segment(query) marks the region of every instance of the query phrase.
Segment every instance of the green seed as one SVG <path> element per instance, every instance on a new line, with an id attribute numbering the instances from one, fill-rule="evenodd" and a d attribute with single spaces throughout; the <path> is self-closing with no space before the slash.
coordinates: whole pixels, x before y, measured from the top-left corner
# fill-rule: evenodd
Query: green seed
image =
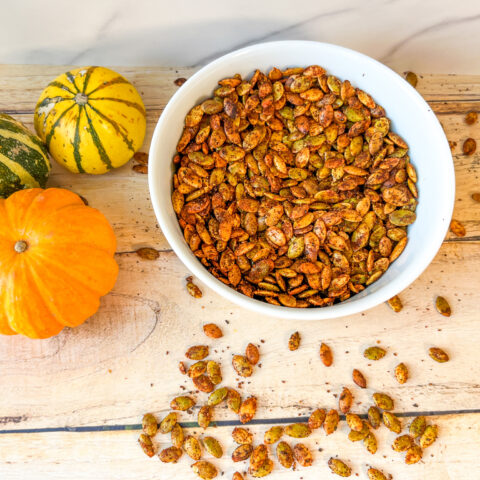
<path id="1" fill-rule="evenodd" d="M 428 447 L 434 443 L 438 435 L 438 426 L 436 425 L 431 425 L 427 426 L 419 441 L 420 445 L 423 449 Z"/>
<path id="2" fill-rule="evenodd" d="M 375 361 L 379 360 L 385 356 L 386 352 L 383 348 L 377 346 L 373 346 L 368 348 L 364 351 L 364 357 L 370 360 Z"/>
<path id="3" fill-rule="evenodd" d="M 417 438 L 421 436 L 424 432 L 426 428 L 426 420 L 424 416 L 419 416 L 413 420 L 409 428 L 409 431 L 413 438 Z"/>
<path id="4" fill-rule="evenodd" d="M 209 355 L 209 346 L 199 345 L 197 346 L 193 346 L 189 348 L 185 354 L 187 358 L 191 359 L 192 360 L 202 360 Z"/>
<path id="5" fill-rule="evenodd" d="M 216 467 L 209 462 L 205 461 L 199 461 L 194 463 L 191 467 L 196 474 L 203 480 L 210 480 L 216 477 L 218 473 Z"/>
<path id="6" fill-rule="evenodd" d="M 188 456 L 194 460 L 199 460 L 201 457 L 201 452 L 202 454 L 200 442 L 194 437 L 190 435 L 185 438 L 184 445 L 185 452 L 186 452 Z"/>
<path id="7" fill-rule="evenodd" d="M 370 431 L 363 441 L 366 448 L 369 453 L 374 454 L 376 453 L 377 449 L 377 441 L 375 435 L 371 432 Z"/>
<path id="8" fill-rule="evenodd" d="M 405 434 L 400 436 L 395 439 L 392 445 L 392 448 L 394 451 L 401 452 L 405 451 L 412 446 L 413 442 L 413 440 L 411 436 Z"/>
<path id="9" fill-rule="evenodd" d="M 362 429 L 363 430 L 359 431 L 351 430 L 348 435 L 348 439 L 352 442 L 355 442 L 360 441 L 365 439 L 370 432 L 367 422 L 363 422 Z"/>
<path id="10" fill-rule="evenodd" d="M 207 374 L 211 382 L 215 385 L 216 385 L 222 382 L 222 378 L 220 365 L 217 362 L 213 361 L 208 361 L 206 368 Z"/>
<path id="11" fill-rule="evenodd" d="M 273 444 L 277 442 L 282 436 L 285 429 L 281 426 L 274 426 L 265 432 L 264 437 L 264 443 L 267 444 Z"/>
<path id="12" fill-rule="evenodd" d="M 223 454 L 223 449 L 218 441 L 214 438 L 210 436 L 208 436 L 203 439 L 203 444 L 205 448 L 206 451 L 216 458 L 221 458 Z"/>
<path id="13" fill-rule="evenodd" d="M 394 402 L 392 398 L 387 395 L 383 393 L 374 393 L 373 395 L 373 399 L 377 407 L 383 410 L 393 410 L 394 406 Z"/>
<path id="14" fill-rule="evenodd" d="M 170 433 L 172 429 L 177 422 L 177 414 L 174 412 L 170 412 L 161 422 L 159 428 L 160 433 L 165 434 Z"/>
<path id="15" fill-rule="evenodd" d="M 142 420 L 142 427 L 145 434 L 151 437 L 154 436 L 157 432 L 158 427 L 157 422 L 157 420 L 153 414 L 149 413 L 148 413 L 146 414 L 145 414 Z"/>
<path id="16" fill-rule="evenodd" d="M 171 432 L 171 439 L 172 445 L 178 448 L 182 448 L 184 441 L 184 435 L 182 427 L 177 423 L 176 423 L 172 429 Z"/>
<path id="17" fill-rule="evenodd" d="M 151 457 L 155 454 L 153 444 L 150 437 L 147 435 L 142 433 L 139 437 L 138 441 L 142 449 L 147 456 Z"/>
<path id="18" fill-rule="evenodd" d="M 338 459 L 333 458 L 329 458 L 328 465 L 332 472 L 339 476 L 345 477 L 349 477 L 351 474 L 351 468 L 342 461 Z"/>
<path id="19" fill-rule="evenodd" d="M 433 347 L 429 349 L 429 354 L 431 358 L 440 363 L 444 363 L 449 361 L 449 357 L 447 353 L 443 350 L 437 347 Z"/>
<path id="20" fill-rule="evenodd" d="M 228 391 L 227 398 L 226 403 L 227 401 L 227 407 L 232 411 L 235 413 L 238 413 L 240 409 L 241 401 L 241 397 L 239 393 L 235 390 L 230 388 Z"/>
<path id="21" fill-rule="evenodd" d="M 291 437 L 296 438 L 303 438 L 308 437 L 311 433 L 310 427 L 307 424 L 303 423 L 297 423 L 295 424 L 291 424 L 286 426 L 285 429 L 285 434 Z"/>
<path id="22" fill-rule="evenodd" d="M 189 377 L 194 378 L 199 376 L 205 373 L 207 368 L 207 363 L 204 361 L 199 361 L 190 366 L 187 373 Z"/>
<path id="23" fill-rule="evenodd" d="M 387 480 L 387 478 L 380 470 L 373 468 L 369 468 L 369 469 L 367 472 L 367 473 L 369 480 Z"/>
<path id="24" fill-rule="evenodd" d="M 186 411 L 187 410 L 195 405 L 195 401 L 190 397 L 186 396 L 181 396 L 174 398 L 171 402 L 170 407 L 174 410 Z"/>
<path id="25" fill-rule="evenodd" d="M 399 434 L 400 433 L 402 428 L 400 420 L 393 414 L 390 412 L 384 411 L 383 414 L 383 422 L 386 427 L 390 430 L 397 434 Z"/>
<path id="26" fill-rule="evenodd" d="M 228 389 L 227 387 L 223 387 L 218 389 L 211 393 L 209 397 L 207 402 L 209 406 L 213 406 L 217 405 L 223 401 L 226 397 L 228 393 Z"/>
<path id="27" fill-rule="evenodd" d="M 381 416 L 380 412 L 377 407 L 371 406 L 368 411 L 368 419 L 371 427 L 375 429 L 378 429 L 381 424 Z"/>
<path id="28" fill-rule="evenodd" d="M 253 368 L 247 357 L 240 355 L 234 355 L 232 359 L 232 364 L 237 374 L 243 377 L 250 377 L 253 372 Z"/>
<path id="29" fill-rule="evenodd" d="M 285 442 L 283 441 L 278 443 L 276 450 L 277 458 L 280 464 L 285 468 L 289 469 L 292 465 L 294 460 L 292 448 Z"/>

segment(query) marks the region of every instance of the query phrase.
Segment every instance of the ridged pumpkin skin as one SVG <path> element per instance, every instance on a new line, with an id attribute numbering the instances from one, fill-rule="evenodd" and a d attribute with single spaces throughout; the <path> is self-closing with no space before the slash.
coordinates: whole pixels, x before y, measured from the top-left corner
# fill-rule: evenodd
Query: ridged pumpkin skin
<path id="1" fill-rule="evenodd" d="M 51 166 L 46 149 L 41 140 L 27 129 L 23 124 L 7 114 L 0 114 L 0 198 L 5 198 L 16 191 L 27 188 L 41 187 L 45 187 L 50 172 Z"/>
<path id="2" fill-rule="evenodd" d="M 103 67 L 91 66 L 70 71 L 61 75 L 49 84 L 42 93 L 35 109 L 34 125 L 39 136 L 45 143 L 49 152 L 56 161 L 74 173 L 102 174 L 112 169 L 124 165 L 142 145 L 146 129 L 146 120 L 145 107 L 139 94 L 133 85 L 118 73 Z"/>
<path id="3" fill-rule="evenodd" d="M 5 200 L 0 198 L 0 299 L 0 333 L 10 335 L 18 333 L 33 338 L 45 338 L 58 334 L 64 326 L 76 327 L 97 311 L 101 297 L 113 289 L 118 273 L 118 266 L 114 259 L 116 240 L 113 230 L 106 218 L 99 211 L 84 204 L 79 196 L 67 190 L 53 188 L 48 190 L 32 189 L 18 191 Z"/>

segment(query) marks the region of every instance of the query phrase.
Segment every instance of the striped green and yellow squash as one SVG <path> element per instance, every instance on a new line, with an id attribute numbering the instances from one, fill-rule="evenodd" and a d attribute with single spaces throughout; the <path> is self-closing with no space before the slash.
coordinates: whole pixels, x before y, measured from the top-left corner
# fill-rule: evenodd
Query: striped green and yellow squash
<path id="1" fill-rule="evenodd" d="M 146 129 L 146 120 L 145 107 L 139 94 L 133 85 L 121 75 L 107 68 L 91 66 L 70 71 L 61 75 L 49 84 L 42 93 L 35 110 L 34 122 L 37 133 L 45 143 L 49 152 L 56 161 L 74 173 L 102 174 L 112 169 L 124 165 L 142 145 Z"/>
<path id="2" fill-rule="evenodd" d="M 50 171 L 51 167 L 47 152 L 41 140 L 27 129 L 23 124 L 6 114 L 0 114 L 0 197 L 5 198 L 17 191 L 22 189 L 40 187 L 44 188 L 46 184 Z"/>

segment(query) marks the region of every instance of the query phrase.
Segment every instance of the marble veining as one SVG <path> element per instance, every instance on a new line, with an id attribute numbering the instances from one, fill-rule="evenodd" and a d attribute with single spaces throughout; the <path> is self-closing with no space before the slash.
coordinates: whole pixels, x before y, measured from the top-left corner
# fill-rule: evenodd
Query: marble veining
<path id="1" fill-rule="evenodd" d="M 286 39 L 314 40 L 333 43 L 352 48 L 378 59 L 398 71 L 413 70 L 417 72 L 480 74 L 480 68 L 480 0 L 462 0 L 456 3 L 449 0 L 341 0 L 334 2 L 315 0 L 248 0 L 219 2 L 215 0 L 86 0 L 80 2 L 21 0 L 5 0 L 0 31 L 0 63 L 136 65 L 151 65 L 200 66 L 229 51 L 259 42 Z"/>

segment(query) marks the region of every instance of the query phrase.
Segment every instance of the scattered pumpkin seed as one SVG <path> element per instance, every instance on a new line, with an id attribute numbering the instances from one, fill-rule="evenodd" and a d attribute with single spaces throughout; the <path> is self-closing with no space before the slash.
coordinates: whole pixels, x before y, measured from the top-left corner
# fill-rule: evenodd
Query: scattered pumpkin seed
<path id="1" fill-rule="evenodd" d="M 195 298 L 201 298 L 203 294 L 199 287 L 192 282 L 190 280 L 186 285 L 187 290 L 190 295 Z"/>
<path id="2" fill-rule="evenodd" d="M 211 338 L 216 339 L 221 338 L 223 335 L 222 331 L 215 323 L 204 324 L 203 329 L 205 335 Z"/>
<path id="3" fill-rule="evenodd" d="M 320 347 L 320 357 L 322 361 L 325 366 L 329 367 L 332 365 L 333 361 L 333 355 L 330 347 L 324 343 L 322 343 Z"/>
<path id="4" fill-rule="evenodd" d="M 235 462 L 243 461 L 248 459 L 251 455 L 253 450 L 251 443 L 240 444 L 233 452 L 232 455 L 232 460 Z"/>
<path id="5" fill-rule="evenodd" d="M 394 451 L 401 452 L 408 450 L 413 444 L 414 442 L 411 436 L 406 434 L 400 436 L 396 438 L 395 439 L 392 445 L 392 448 Z"/>
<path id="6" fill-rule="evenodd" d="M 447 353 L 443 350 L 437 347 L 433 347 L 429 349 L 429 354 L 432 359 L 440 363 L 444 363 L 449 361 L 449 357 Z"/>
<path id="7" fill-rule="evenodd" d="M 216 385 L 222 382 L 222 377 L 221 373 L 220 364 L 214 361 L 211 360 L 207 362 L 207 366 L 206 368 L 208 377 L 213 385 Z"/>
<path id="8" fill-rule="evenodd" d="M 472 125 L 477 122 L 478 118 L 478 113 L 474 111 L 471 111 L 467 113 L 465 117 L 465 121 L 468 125 Z"/>
<path id="9" fill-rule="evenodd" d="M 209 352 L 209 347 L 204 345 L 196 345 L 198 346 L 193 346 L 189 348 L 185 354 L 186 357 L 192 360 L 202 360 L 208 356 Z"/>
<path id="10" fill-rule="evenodd" d="M 328 465 L 332 472 L 339 476 L 344 477 L 349 477 L 351 474 L 351 468 L 341 460 L 333 458 L 329 458 Z"/>
<path id="11" fill-rule="evenodd" d="M 371 427 L 375 429 L 378 429 L 381 424 L 381 416 L 380 412 L 377 407 L 373 406 L 371 406 L 368 410 L 367 417 L 368 415 L 368 420 Z"/>
<path id="12" fill-rule="evenodd" d="M 340 393 L 339 402 L 339 408 L 341 412 L 345 414 L 345 413 L 349 412 L 353 402 L 353 396 L 350 390 L 346 387 L 344 387 L 341 394 Z"/>
<path id="13" fill-rule="evenodd" d="M 443 315 L 449 317 L 451 314 L 451 310 L 450 306 L 448 302 L 445 298 L 441 296 L 437 296 L 435 304 L 436 306 L 437 311 Z"/>
<path id="14" fill-rule="evenodd" d="M 183 453 L 181 449 L 175 446 L 172 446 L 162 450 L 159 454 L 159 457 L 162 462 L 167 463 L 175 463 L 179 460 Z"/>
<path id="15" fill-rule="evenodd" d="M 401 430 L 402 429 L 400 420 L 395 415 L 390 412 L 386 411 L 384 411 L 382 415 L 383 422 L 386 427 L 390 430 L 397 434 L 400 434 Z"/>
<path id="16" fill-rule="evenodd" d="M 346 416 L 346 421 L 350 429 L 359 432 L 361 432 L 364 427 L 364 423 L 363 421 L 357 414 L 347 413 Z"/>
<path id="17" fill-rule="evenodd" d="M 308 425 L 311 430 L 314 430 L 320 428 L 323 424 L 325 420 L 326 416 L 326 412 L 325 409 L 316 409 L 310 416 L 308 420 Z"/>
<path id="18" fill-rule="evenodd" d="M 201 360 L 191 365 L 188 370 L 187 373 L 190 378 L 194 378 L 199 376 L 205 373 L 207 369 L 207 364 L 205 361 Z"/>
<path id="19" fill-rule="evenodd" d="M 307 447 L 307 446 L 302 443 L 299 443 L 294 446 L 293 451 L 294 457 L 297 462 L 303 467 L 310 467 L 313 463 L 313 456 L 311 452 Z"/>
<path id="20" fill-rule="evenodd" d="M 288 346 L 290 351 L 294 351 L 298 349 L 300 345 L 300 340 L 301 340 L 299 332 L 297 331 L 298 332 L 294 332 L 290 337 L 288 342 Z"/>
<path id="21" fill-rule="evenodd" d="M 329 435 L 336 431 L 339 421 L 339 415 L 337 410 L 333 409 L 331 409 L 327 414 L 324 421 L 323 426 L 326 435 Z"/>
<path id="22" fill-rule="evenodd" d="M 474 154 L 476 150 L 476 141 L 472 138 L 467 138 L 463 144 L 462 150 L 465 155 L 469 155 L 469 156 Z"/>
<path id="23" fill-rule="evenodd" d="M 366 380 L 363 374 L 357 369 L 353 369 L 352 376 L 353 382 L 361 388 L 366 388 L 367 384 Z"/>
<path id="24" fill-rule="evenodd" d="M 253 372 L 253 368 L 247 357 L 240 355 L 234 355 L 232 359 L 232 363 L 233 367 L 237 373 L 239 375 L 243 377 L 250 377 Z"/>
<path id="25" fill-rule="evenodd" d="M 407 366 L 403 363 L 399 363 L 395 368 L 395 377 L 398 382 L 398 383 L 403 384 L 408 380 L 409 374 Z"/>
<path id="26" fill-rule="evenodd" d="M 264 443 L 267 444 L 273 444 L 280 440 L 284 432 L 284 428 L 281 426 L 273 426 L 265 432 L 264 437 Z"/>
<path id="27" fill-rule="evenodd" d="M 143 247 L 145 248 L 140 248 L 136 250 L 136 254 L 141 258 L 145 260 L 154 260 L 158 259 L 160 255 L 158 251 L 156 249 L 148 247 Z"/>
<path id="28" fill-rule="evenodd" d="M 413 445 L 407 450 L 405 458 L 405 463 L 410 465 L 413 464 L 418 463 L 421 459 L 423 455 L 423 452 L 421 448 L 417 445 Z"/>
<path id="29" fill-rule="evenodd" d="M 200 442 L 194 437 L 190 435 L 185 438 L 185 439 L 183 447 L 184 447 L 185 451 L 190 458 L 194 460 L 200 460 L 202 452 Z"/>
<path id="30" fill-rule="evenodd" d="M 311 430 L 309 426 L 307 424 L 303 423 L 294 423 L 296 424 L 291 424 L 286 426 L 284 431 L 286 435 L 295 438 L 303 438 L 307 437 L 311 434 Z"/>
<path id="31" fill-rule="evenodd" d="M 170 404 L 170 409 L 175 410 L 185 411 L 187 410 L 195 405 L 195 400 L 190 397 L 186 396 L 180 396 L 173 399 Z M 173 424 L 172 427 L 173 429 Z"/>
<path id="32" fill-rule="evenodd" d="M 375 361 L 382 359 L 385 355 L 387 351 L 382 348 L 377 346 L 373 346 L 368 348 L 364 351 L 364 357 L 370 360 Z"/>
<path id="33" fill-rule="evenodd" d="M 153 414 L 149 413 L 148 413 L 143 416 L 142 423 L 142 428 L 145 434 L 149 436 L 150 437 L 154 437 L 157 432 L 158 427 L 157 422 L 157 420 Z"/>
<path id="34" fill-rule="evenodd" d="M 239 419 L 242 424 L 249 422 L 254 416 L 256 412 L 257 405 L 257 401 L 256 397 L 252 396 L 244 400 L 241 404 L 239 412 Z"/>
<path id="35" fill-rule="evenodd" d="M 251 444 L 253 441 L 253 436 L 247 429 L 240 427 L 235 427 L 233 431 L 232 432 L 232 437 L 235 442 L 239 444 Z"/>
<path id="36" fill-rule="evenodd" d="M 232 480 L 244 480 L 244 477 L 238 472 L 234 472 L 233 477 L 232 475 Z"/>
<path id="37" fill-rule="evenodd" d="M 359 431 L 351 430 L 348 435 L 348 439 L 352 442 L 355 442 L 363 440 L 366 438 L 370 431 L 370 430 L 367 423 L 366 422 L 362 422 L 362 427 L 361 431 Z"/>
<path id="38" fill-rule="evenodd" d="M 204 429 L 208 428 L 209 425 L 212 419 L 212 409 L 209 405 L 205 405 L 200 408 L 200 409 L 198 413 L 197 421 L 200 427 Z"/>
<path id="39" fill-rule="evenodd" d="M 227 387 L 222 387 L 218 389 L 217 389 L 211 393 L 209 397 L 207 402 L 209 406 L 213 406 L 217 405 L 223 401 L 227 396 L 229 391 Z"/>
<path id="40" fill-rule="evenodd" d="M 250 475 L 256 478 L 264 477 L 268 475 L 272 472 L 274 465 L 272 460 L 268 458 L 267 458 L 263 464 L 261 464 L 258 468 L 254 468 L 250 465 L 249 471 Z"/>
<path id="41" fill-rule="evenodd" d="M 216 458 L 221 458 L 223 454 L 223 449 L 218 441 L 214 437 L 208 436 L 203 438 L 203 444 L 206 451 L 211 455 Z"/>
<path id="42" fill-rule="evenodd" d="M 366 448 L 369 453 L 374 454 L 376 453 L 378 447 L 376 438 L 373 432 L 369 432 L 365 438 L 364 438 L 363 442 Z"/>
<path id="43" fill-rule="evenodd" d="M 288 443 L 282 441 L 277 444 L 276 452 L 277 458 L 279 462 L 284 468 L 288 469 L 292 467 L 294 461 L 294 457 L 293 452 L 291 448 Z"/>
<path id="44" fill-rule="evenodd" d="M 414 419 L 411 424 L 409 428 L 409 433 L 414 437 L 412 438 L 417 438 L 421 436 L 424 432 L 426 428 L 426 418 L 423 416 L 419 416 Z"/>
<path id="45" fill-rule="evenodd" d="M 177 422 L 177 415 L 175 412 L 171 412 L 160 422 L 159 429 L 160 433 L 165 434 L 170 433 L 174 426 Z"/>
<path id="46" fill-rule="evenodd" d="M 254 448 L 250 457 L 250 467 L 254 469 L 255 470 L 259 468 L 262 464 L 264 464 L 268 457 L 268 451 L 267 447 L 263 444 L 261 444 Z"/>
<path id="47" fill-rule="evenodd" d="M 260 358 L 258 347 L 251 343 L 249 343 L 246 348 L 245 355 L 248 361 L 251 365 L 256 365 L 258 362 Z"/>
<path id="48" fill-rule="evenodd" d="M 387 301 L 388 305 L 392 308 L 393 311 L 398 313 L 399 312 L 403 309 L 403 305 L 398 295 L 395 295 L 395 296 L 391 298 Z"/>
<path id="49" fill-rule="evenodd" d="M 436 425 L 428 425 L 421 436 L 419 442 L 422 449 L 424 449 L 430 446 L 434 443 L 437 438 L 438 434 L 438 426 Z"/>
<path id="50" fill-rule="evenodd" d="M 173 427 L 171 431 L 171 441 L 173 446 L 179 448 L 183 447 L 184 439 L 184 435 L 183 430 L 180 424 L 176 423 Z"/>
<path id="51" fill-rule="evenodd" d="M 209 462 L 200 460 L 191 465 L 192 470 L 203 480 L 211 480 L 217 476 L 218 472 L 215 466 Z"/>
<path id="52" fill-rule="evenodd" d="M 405 73 L 405 78 L 409 84 L 410 83 L 415 89 L 416 87 L 418 82 L 418 78 L 416 74 L 413 72 L 409 71 Z"/>
<path id="53" fill-rule="evenodd" d="M 227 407 L 232 411 L 235 413 L 239 413 L 241 404 L 241 397 L 239 393 L 235 390 L 230 388 L 228 391 L 227 398 L 226 403 L 227 401 Z"/>
<path id="54" fill-rule="evenodd" d="M 392 398 L 386 394 L 377 392 L 373 394 L 373 399 L 377 407 L 383 410 L 393 410 L 394 406 L 394 402 Z"/>
<path id="55" fill-rule="evenodd" d="M 457 220 L 453 219 L 452 219 L 450 223 L 450 231 L 453 233 L 458 237 L 465 237 L 466 233 L 466 230 L 463 224 Z"/>
<path id="56" fill-rule="evenodd" d="M 152 457 L 153 457 L 155 453 L 152 441 L 150 437 L 146 434 L 143 433 L 139 435 L 138 441 L 142 449 L 147 456 Z"/>
<path id="57" fill-rule="evenodd" d="M 387 478 L 385 474 L 379 470 L 372 467 L 368 469 L 367 473 L 369 480 L 387 480 Z"/>

